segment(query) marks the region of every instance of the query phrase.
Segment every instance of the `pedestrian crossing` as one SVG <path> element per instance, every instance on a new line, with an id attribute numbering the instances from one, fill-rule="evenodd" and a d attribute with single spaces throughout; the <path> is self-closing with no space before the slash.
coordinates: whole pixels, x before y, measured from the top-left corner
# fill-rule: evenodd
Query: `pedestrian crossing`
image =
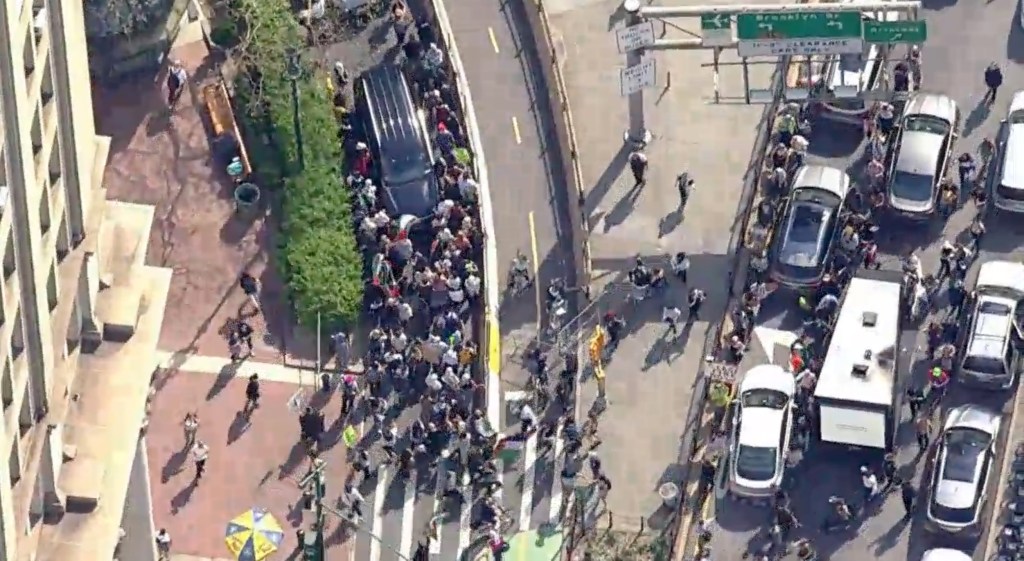
<path id="1" fill-rule="evenodd" d="M 433 471 L 421 470 L 409 478 L 397 477 L 393 467 L 381 467 L 375 476 L 364 481 L 360 489 L 366 500 L 356 533 L 354 559 L 358 561 L 405 561 L 411 558 L 419 543 L 426 541 L 432 518 L 438 520 L 436 539 L 428 540 L 431 559 L 474 561 L 484 548 L 486 539 L 482 532 L 473 530 L 479 512 L 469 501 L 455 497 L 442 499 L 443 483 L 438 481 Z M 557 524 L 562 510 L 561 469 L 562 444 L 560 438 L 548 446 L 540 445 L 537 435 L 533 434 L 523 442 L 500 454 L 502 487 L 493 494 L 514 523 L 506 535 L 520 531 L 537 530 L 549 524 Z M 523 396 L 512 394 L 506 396 L 505 416 L 516 425 L 516 417 L 510 411 Z M 467 474 L 461 482 L 468 495 L 470 487 Z"/>

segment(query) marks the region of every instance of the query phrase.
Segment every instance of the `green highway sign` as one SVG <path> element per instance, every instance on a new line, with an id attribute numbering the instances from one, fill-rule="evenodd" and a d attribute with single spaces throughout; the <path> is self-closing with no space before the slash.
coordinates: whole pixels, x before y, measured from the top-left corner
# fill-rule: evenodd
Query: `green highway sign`
<path id="1" fill-rule="evenodd" d="M 730 29 L 730 17 L 728 14 L 720 13 L 710 13 L 706 14 L 702 14 L 700 19 L 701 30 L 715 30 Z"/>
<path id="2" fill-rule="evenodd" d="M 862 17 L 860 12 L 818 12 L 786 13 L 777 13 L 737 14 L 737 36 L 739 40 L 804 39 L 810 38 L 829 39 L 860 38 L 862 33 Z"/>
<path id="3" fill-rule="evenodd" d="M 721 47 L 730 45 L 733 41 L 733 36 L 731 18 L 730 14 L 724 13 L 704 13 L 700 18 L 702 41 L 703 46 L 708 47 Z"/>
<path id="4" fill-rule="evenodd" d="M 866 20 L 864 24 L 864 39 L 870 43 L 924 43 L 927 38 L 927 28 L 925 20 L 909 21 L 886 21 Z"/>

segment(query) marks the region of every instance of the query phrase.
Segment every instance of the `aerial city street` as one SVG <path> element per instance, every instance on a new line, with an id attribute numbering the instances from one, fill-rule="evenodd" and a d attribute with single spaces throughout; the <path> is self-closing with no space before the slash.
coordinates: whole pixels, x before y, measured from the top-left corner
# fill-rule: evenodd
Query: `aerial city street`
<path id="1" fill-rule="evenodd" d="M 0 490 L 0 559 L 174 561 L 558 561 L 983 561 L 1024 559 L 1024 442 L 1018 387 L 1024 358 L 1024 3 L 1013 0 L 815 0 L 797 1 L 485 0 L 178 0 L 122 22 L 123 0 L 103 0 L 83 13 L 43 0 L 32 3 L 32 32 L 5 39 L 0 76 L 4 161 L 0 205 L 3 268 L 0 360 L 9 485 Z M 0 21 L 23 22 L 18 1 L 0 10 Z"/>

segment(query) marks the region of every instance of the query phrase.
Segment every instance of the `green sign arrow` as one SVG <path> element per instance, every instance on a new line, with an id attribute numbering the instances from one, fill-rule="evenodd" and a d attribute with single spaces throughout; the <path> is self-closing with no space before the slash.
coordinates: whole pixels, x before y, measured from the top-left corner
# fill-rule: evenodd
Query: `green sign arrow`
<path id="1" fill-rule="evenodd" d="M 912 43 L 917 44 L 926 42 L 927 37 L 927 26 L 925 20 L 911 21 L 884 21 L 866 20 L 864 24 L 864 39 L 871 43 Z"/>
<path id="2" fill-rule="evenodd" d="M 702 30 L 721 30 L 730 28 L 730 17 L 728 14 L 718 13 L 712 13 L 710 14 L 702 14 L 700 20 Z"/>
<path id="3" fill-rule="evenodd" d="M 862 31 L 862 17 L 860 12 L 806 12 L 802 13 L 757 13 L 737 15 L 737 38 L 741 40 L 826 38 L 830 39 L 853 38 L 860 38 Z"/>

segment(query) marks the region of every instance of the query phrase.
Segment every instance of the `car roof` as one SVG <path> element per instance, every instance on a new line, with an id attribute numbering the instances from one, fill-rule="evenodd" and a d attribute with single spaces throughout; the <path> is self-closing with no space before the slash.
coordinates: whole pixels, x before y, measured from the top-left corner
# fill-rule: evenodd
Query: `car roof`
<path id="1" fill-rule="evenodd" d="M 844 200 L 850 188 L 850 179 L 847 173 L 835 167 L 816 165 L 806 165 L 799 169 L 794 177 L 793 189 L 806 188 L 817 188 L 831 193 Z"/>
<path id="2" fill-rule="evenodd" d="M 821 399 L 850 400 L 891 407 L 895 389 L 895 354 L 898 343 L 901 294 L 901 282 L 859 277 L 853 277 L 842 302 L 838 318 L 815 389 L 815 397 Z"/>
<path id="3" fill-rule="evenodd" d="M 381 64 L 366 71 L 362 76 L 367 104 L 370 108 L 378 142 L 382 151 L 402 154 L 413 153 L 422 153 L 425 149 L 425 143 L 419 123 L 415 105 L 412 100 L 408 85 L 399 68 L 390 64 Z"/>
<path id="4" fill-rule="evenodd" d="M 948 411 L 943 430 L 949 430 L 955 428 L 969 428 L 978 430 L 993 436 L 998 430 L 1001 419 L 1001 415 L 990 409 L 978 405 L 966 404 L 954 408 Z"/>
<path id="5" fill-rule="evenodd" d="M 740 430 L 738 437 L 738 444 L 746 446 L 765 447 L 776 448 L 780 446 L 780 437 L 783 420 L 788 411 L 787 409 L 774 409 L 763 407 L 747 407 L 742 409 Z"/>
<path id="6" fill-rule="evenodd" d="M 1013 93 L 1008 109 L 1008 112 L 1012 112 L 1017 110 L 1024 109 L 1024 90 Z"/>
<path id="7" fill-rule="evenodd" d="M 1007 126 L 1008 131 L 1002 149 L 1002 155 L 1000 162 L 999 184 L 1004 187 L 1016 189 L 1024 189 L 1024 123 L 1011 124 L 1010 122 Z M 1024 106 L 1010 111 L 1020 111 Z"/>
<path id="8" fill-rule="evenodd" d="M 922 556 L 921 561 L 971 561 L 973 557 L 959 550 L 947 548 L 935 548 L 927 551 Z"/>
<path id="9" fill-rule="evenodd" d="M 934 93 L 917 93 L 907 103 L 903 113 L 904 117 L 918 114 L 936 117 L 950 123 L 955 123 L 957 115 L 957 104 L 953 99 L 946 95 Z"/>
<path id="10" fill-rule="evenodd" d="M 932 176 L 936 173 L 937 166 L 942 154 L 942 145 L 944 138 L 939 135 L 922 131 L 904 131 L 901 136 L 898 155 L 895 167 L 897 171 L 921 175 Z"/>
<path id="11" fill-rule="evenodd" d="M 780 366 L 772 364 L 757 365 L 748 371 L 743 377 L 740 386 L 740 394 L 757 389 L 768 389 L 778 391 L 791 397 L 795 392 L 795 377 Z"/>
<path id="12" fill-rule="evenodd" d="M 1005 289 L 1019 294 L 1024 298 L 1024 264 L 1010 261 L 989 261 L 981 264 L 975 286 L 978 291 L 988 287 L 999 289 Z"/>
<path id="13" fill-rule="evenodd" d="M 1012 328 L 1013 316 L 1015 302 L 996 296 L 981 295 L 978 300 L 977 313 L 974 319 L 973 327 L 965 354 L 966 357 L 980 357 L 1002 359 L 1005 345 L 1009 344 L 1008 334 Z M 980 309 L 987 303 L 1000 304 L 1008 308 L 1009 314 L 1000 314 L 991 312 L 981 312 Z"/>

